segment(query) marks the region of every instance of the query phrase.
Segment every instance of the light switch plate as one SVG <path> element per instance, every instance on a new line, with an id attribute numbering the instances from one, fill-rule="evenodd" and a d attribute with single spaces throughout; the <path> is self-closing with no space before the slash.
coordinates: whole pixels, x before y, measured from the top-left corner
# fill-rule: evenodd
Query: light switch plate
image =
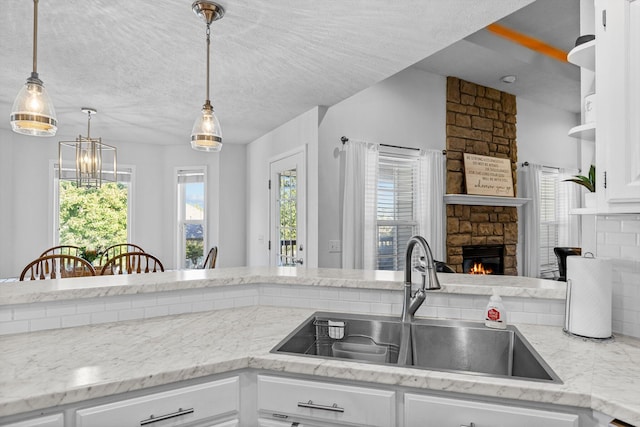
<path id="1" fill-rule="evenodd" d="M 329 243 L 329 252 L 332 253 L 341 252 L 341 241 L 339 240 L 330 240 Z"/>

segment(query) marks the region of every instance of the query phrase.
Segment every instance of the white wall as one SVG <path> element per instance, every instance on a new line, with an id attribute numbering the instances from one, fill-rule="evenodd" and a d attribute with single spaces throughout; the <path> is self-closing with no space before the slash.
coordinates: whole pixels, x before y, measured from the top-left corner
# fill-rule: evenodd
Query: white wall
<path id="1" fill-rule="evenodd" d="M 341 240 L 342 199 L 344 172 L 344 157 L 342 151 L 341 136 L 364 141 L 428 149 L 445 149 L 445 127 L 446 107 L 445 102 L 446 78 L 417 69 L 409 68 L 327 109 L 319 127 L 319 197 L 318 204 L 321 211 L 319 217 L 319 239 L 318 247 L 320 267 L 341 268 L 341 252 L 329 252 L 329 240 Z"/>
<path id="2" fill-rule="evenodd" d="M 517 102 L 517 127 L 518 163 L 527 162 L 554 167 L 580 169 L 580 161 L 578 148 L 579 140 L 567 136 L 569 129 L 581 123 L 579 115 L 549 106 L 540 104 L 518 97 Z"/>
<path id="3" fill-rule="evenodd" d="M 132 223 L 133 231 L 132 240 L 160 258 L 166 268 L 175 268 L 175 194 L 174 171 L 175 167 L 206 165 L 208 169 L 209 225 L 209 243 L 220 245 L 220 266 L 244 266 L 245 254 L 245 222 L 243 216 L 246 208 L 244 195 L 245 181 L 245 147 L 226 144 L 221 153 L 204 153 L 191 150 L 187 137 L 184 142 L 173 145 L 157 145 L 143 144 L 132 141 L 107 141 L 118 149 L 118 162 L 123 165 L 132 166 L 135 170 L 134 185 L 132 190 L 133 202 Z M 25 265 L 53 244 L 52 213 L 52 187 L 50 179 L 50 164 L 57 160 L 58 138 L 39 138 L 23 136 L 0 128 L 0 277 L 17 277 Z M 231 173 L 237 173 L 239 178 L 220 191 L 221 175 L 227 176 Z M 221 205 L 227 210 L 223 216 L 219 213 Z"/>
<path id="4" fill-rule="evenodd" d="M 315 107 L 248 144 L 247 151 L 247 265 L 252 266 L 264 266 L 269 264 L 269 253 L 268 249 L 269 233 L 269 195 L 268 186 L 270 162 L 283 154 L 307 146 L 307 252 L 305 256 L 306 266 L 317 267 L 317 247 L 318 213 L 317 202 L 318 176 L 317 172 L 318 132 L 318 116 L 322 108 Z"/>
<path id="5" fill-rule="evenodd" d="M 3 277 L 2 272 L 10 271 L 13 261 L 13 250 L 8 243 L 16 241 L 14 234 L 15 229 L 14 218 L 14 180 L 18 178 L 14 174 L 13 162 L 14 152 L 14 145 L 11 138 L 11 131 L 6 129 L 0 129 L 0 277 Z"/>
<path id="6" fill-rule="evenodd" d="M 216 178 L 219 182 L 219 197 L 210 200 L 219 200 L 218 215 L 219 220 L 215 221 L 213 217 L 209 216 L 210 223 L 215 222 L 220 229 L 216 232 L 219 248 L 217 266 L 224 267 L 246 266 L 246 217 L 246 203 L 247 173 L 246 168 L 247 146 L 226 144 L 220 153 L 219 169 Z M 214 237 L 212 246 L 217 241 Z M 210 174 L 215 171 L 208 170 Z"/>

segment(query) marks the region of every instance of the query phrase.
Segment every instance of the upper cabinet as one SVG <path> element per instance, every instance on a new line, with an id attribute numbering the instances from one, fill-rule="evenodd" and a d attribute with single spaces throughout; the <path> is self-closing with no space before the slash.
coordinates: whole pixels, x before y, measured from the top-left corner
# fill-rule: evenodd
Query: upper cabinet
<path id="1" fill-rule="evenodd" d="M 640 212 L 640 0 L 595 0 L 596 29 L 595 52 L 595 62 L 597 93 L 597 126 L 595 130 L 598 205 L 598 212 L 609 213 Z"/>

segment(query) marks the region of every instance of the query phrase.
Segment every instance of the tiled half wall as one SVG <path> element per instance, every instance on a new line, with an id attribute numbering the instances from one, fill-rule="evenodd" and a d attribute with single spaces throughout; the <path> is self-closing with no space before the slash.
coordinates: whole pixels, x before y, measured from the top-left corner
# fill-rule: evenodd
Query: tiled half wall
<path id="1" fill-rule="evenodd" d="M 24 304 L 0 306 L 0 335 L 149 318 L 162 316 L 259 305 L 312 308 L 310 309 L 401 316 L 403 294 L 401 290 L 395 291 L 367 289 L 345 289 L 311 286 L 264 284 L 206 288 L 143 294 Z M 416 314 L 423 317 L 438 317 L 465 320 L 481 321 L 489 296 L 482 296 L 438 293 L 428 295 L 427 300 Z M 509 322 L 560 326 L 564 320 L 564 300 L 503 297 Z"/>

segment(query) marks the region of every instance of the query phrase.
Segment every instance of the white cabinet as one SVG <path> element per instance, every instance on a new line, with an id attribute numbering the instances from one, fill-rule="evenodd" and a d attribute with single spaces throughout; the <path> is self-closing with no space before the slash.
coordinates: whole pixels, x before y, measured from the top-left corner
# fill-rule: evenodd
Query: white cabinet
<path id="1" fill-rule="evenodd" d="M 640 212 L 640 0 L 596 0 L 596 61 L 598 96 L 598 125 L 596 131 L 596 157 L 598 177 L 598 211 L 611 212 Z"/>
<path id="2" fill-rule="evenodd" d="M 512 406 L 474 401 L 413 394 L 407 393 L 405 397 L 405 427 L 509 427 L 513 426 L 524 427 L 578 427 L 578 415 Z"/>
<path id="3" fill-rule="evenodd" d="M 586 123 L 570 130 L 569 135 L 587 141 L 595 141 L 595 161 L 597 176 L 597 213 L 640 213 L 640 0 L 595 0 L 595 40 L 576 47 L 568 54 L 568 60 L 586 70 L 596 71 L 595 86 L 597 90 L 597 123 Z"/>
<path id="4" fill-rule="evenodd" d="M 393 391 L 323 382 L 285 378 L 263 375 L 258 375 L 257 382 L 257 394 L 258 410 L 261 417 L 290 426 L 294 422 L 299 422 L 304 425 L 317 425 L 322 426 L 353 425 L 386 427 L 396 425 L 395 391 Z"/>
<path id="5" fill-rule="evenodd" d="M 152 427 L 157 425 L 163 427 L 189 425 L 230 427 L 238 425 L 236 421 L 215 422 L 224 417 L 228 418 L 239 412 L 240 400 L 239 377 L 230 378 L 171 390 L 82 409 L 76 411 L 76 427 L 139 427 L 143 426 Z"/>
<path id="6" fill-rule="evenodd" d="M 62 413 L 61 413 L 26 420 L 8 424 L 2 424 L 6 427 L 64 427 L 64 417 Z"/>

